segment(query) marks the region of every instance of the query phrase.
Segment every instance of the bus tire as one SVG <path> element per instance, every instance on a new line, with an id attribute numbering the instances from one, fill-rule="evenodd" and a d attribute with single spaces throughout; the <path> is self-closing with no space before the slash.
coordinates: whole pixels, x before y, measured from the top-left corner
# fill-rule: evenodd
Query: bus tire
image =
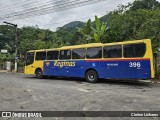
<path id="1" fill-rule="evenodd" d="M 86 72 L 85 77 L 88 82 L 93 83 L 97 82 L 99 78 L 98 75 L 98 73 L 94 70 L 90 70 Z"/>
<path id="2" fill-rule="evenodd" d="M 43 77 L 43 73 L 41 69 L 37 69 L 36 72 L 36 78 L 38 79 L 42 79 Z"/>

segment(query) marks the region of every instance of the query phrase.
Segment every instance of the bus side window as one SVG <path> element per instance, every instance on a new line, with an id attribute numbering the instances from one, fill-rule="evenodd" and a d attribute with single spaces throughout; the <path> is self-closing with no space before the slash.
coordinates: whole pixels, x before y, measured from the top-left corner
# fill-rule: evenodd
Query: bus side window
<path id="1" fill-rule="evenodd" d="M 58 60 L 59 51 L 48 51 L 47 54 L 47 60 Z"/>
<path id="2" fill-rule="evenodd" d="M 103 49 L 103 54 L 104 58 L 121 58 L 122 56 L 122 46 L 121 45 L 117 45 L 115 46 L 105 46 Z"/>
<path id="3" fill-rule="evenodd" d="M 72 50 L 72 59 L 85 59 L 85 55 L 86 49 L 76 49 Z"/>
<path id="4" fill-rule="evenodd" d="M 46 52 L 44 51 L 42 52 L 36 52 L 36 60 L 45 60 L 46 58 Z"/>
<path id="5" fill-rule="evenodd" d="M 95 58 L 102 58 L 102 47 L 97 47 L 93 48 L 87 48 L 87 52 L 86 57 L 88 58 L 92 58 L 90 59 Z"/>
<path id="6" fill-rule="evenodd" d="M 62 50 L 60 51 L 60 55 L 59 59 L 63 59 L 61 60 L 67 59 L 71 59 L 71 50 Z"/>
<path id="7" fill-rule="evenodd" d="M 136 44 L 128 45 L 124 45 L 123 49 L 124 47 L 124 57 L 128 58 L 131 57 L 143 57 L 144 56 L 146 51 L 146 47 L 145 43 L 140 43 L 142 44 Z"/>

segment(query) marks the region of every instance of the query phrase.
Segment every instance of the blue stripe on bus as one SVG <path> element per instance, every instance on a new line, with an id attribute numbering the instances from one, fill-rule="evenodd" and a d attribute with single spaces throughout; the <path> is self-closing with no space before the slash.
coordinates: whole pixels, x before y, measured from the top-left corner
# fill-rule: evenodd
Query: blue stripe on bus
<path id="1" fill-rule="evenodd" d="M 45 61 L 44 64 L 44 75 L 57 76 L 76 77 L 85 77 L 85 72 L 89 69 L 93 69 L 97 71 L 99 76 L 99 78 L 104 78 L 123 79 L 147 79 L 151 78 L 151 73 L 150 60 L 148 59 L 119 59 L 114 60 L 115 59 L 111 60 L 69 60 L 49 61 Z"/>

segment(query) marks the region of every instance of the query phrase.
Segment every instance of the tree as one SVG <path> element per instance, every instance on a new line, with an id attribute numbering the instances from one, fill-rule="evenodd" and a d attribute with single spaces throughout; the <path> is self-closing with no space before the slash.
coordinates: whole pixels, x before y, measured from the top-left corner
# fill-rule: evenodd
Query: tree
<path id="1" fill-rule="evenodd" d="M 107 22 L 102 22 L 102 24 L 97 16 L 95 16 L 95 18 L 96 28 L 91 27 L 93 28 L 92 29 L 94 33 L 93 35 L 94 35 L 95 42 L 103 42 L 105 34 L 107 27 Z"/>
<path id="2" fill-rule="evenodd" d="M 6 43 L 4 47 L 4 49 L 5 49 L 10 53 L 13 51 L 14 47 L 10 45 L 7 43 Z"/>
<path id="3" fill-rule="evenodd" d="M 83 39 L 84 39 L 88 42 L 86 43 L 97 42 L 103 42 L 103 38 L 104 38 L 107 26 L 107 23 L 106 22 L 102 22 L 102 24 L 97 16 L 95 16 L 95 28 L 93 27 L 90 19 L 88 20 L 85 27 L 83 28 L 78 28 L 78 31 L 84 36 Z"/>
<path id="4" fill-rule="evenodd" d="M 111 15 L 109 22 L 109 29 L 106 34 L 106 40 L 110 39 L 111 43 L 113 41 L 119 41 L 141 39 L 151 39 L 152 41 L 153 48 L 154 52 L 156 52 L 159 45 L 160 39 L 160 24 L 159 26 L 160 20 L 160 8 L 157 8 L 153 10 L 151 9 L 138 9 L 134 11 L 131 9 L 130 11 L 130 9 L 122 13 L 117 12 L 112 12 Z"/>
<path id="5" fill-rule="evenodd" d="M 149 10 L 159 8 L 160 7 L 160 3 L 158 1 L 154 0 L 135 0 L 131 5 L 130 10 L 135 11 L 133 10 L 144 9 Z"/>
<path id="6" fill-rule="evenodd" d="M 70 45 L 70 41 L 73 35 L 72 33 L 65 29 L 65 28 L 62 27 L 60 28 L 56 31 L 56 40 L 55 38 L 56 42 L 55 40 L 56 44 L 58 44 L 58 46 L 61 46 Z"/>
<path id="7" fill-rule="evenodd" d="M 86 43 L 91 43 L 93 40 L 93 32 L 92 28 L 91 19 L 89 19 L 86 24 L 85 27 L 81 28 L 78 28 L 78 31 L 83 35 L 83 39 L 85 42 Z"/>

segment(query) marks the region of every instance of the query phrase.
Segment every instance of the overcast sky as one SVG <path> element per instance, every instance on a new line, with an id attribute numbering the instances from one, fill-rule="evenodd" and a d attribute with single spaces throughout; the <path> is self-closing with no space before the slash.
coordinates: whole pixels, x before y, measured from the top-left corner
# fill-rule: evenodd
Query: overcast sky
<path id="1" fill-rule="evenodd" d="M 115 9 L 116 9 L 119 4 L 127 4 L 128 2 L 132 2 L 135 0 L 105 0 L 105 1 L 97 3 L 90 5 L 72 9 L 60 12 L 53 13 L 45 15 L 32 17 L 30 18 L 18 20 L 10 21 L 8 21 L 17 24 L 18 24 L 19 27 L 26 26 L 33 26 L 38 25 L 40 29 L 41 28 L 49 29 L 55 31 L 57 27 L 60 27 L 70 22 L 75 21 L 81 21 L 86 22 L 90 17 L 93 21 L 96 14 L 99 18 L 107 13 L 107 11 L 111 11 Z M 5 11 L 11 12 L 11 10 L 14 11 L 16 3 L 20 5 L 17 8 L 24 10 L 25 8 L 26 7 L 42 3 L 49 1 L 50 0 L 42 0 L 44 1 L 38 0 L 0 0 L 0 13 L 2 13 Z M 25 4 L 25 6 L 22 6 L 22 4 Z"/>

